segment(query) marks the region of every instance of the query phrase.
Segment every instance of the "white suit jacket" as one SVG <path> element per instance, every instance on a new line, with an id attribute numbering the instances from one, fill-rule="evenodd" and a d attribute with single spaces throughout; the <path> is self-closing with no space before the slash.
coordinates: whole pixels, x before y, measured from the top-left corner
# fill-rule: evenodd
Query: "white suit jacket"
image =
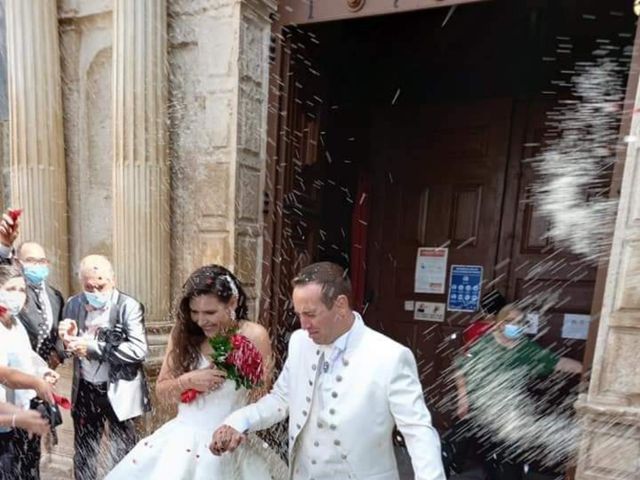
<path id="1" fill-rule="evenodd" d="M 343 355 L 331 373 L 335 378 L 335 396 L 331 397 L 330 414 L 335 417 L 333 432 L 335 444 L 341 456 L 348 464 L 355 478 L 371 480 L 399 480 L 391 433 L 395 423 L 404 436 L 411 458 L 416 480 L 445 480 L 441 457 L 439 436 L 431 423 L 431 417 L 426 407 L 414 357 L 409 349 L 366 326 L 360 316 L 355 312 L 356 319 Z M 289 451 L 290 477 L 292 468 L 296 465 L 295 446 L 300 433 L 304 428 L 309 436 L 317 426 L 307 422 L 321 352 L 305 331 L 298 330 L 291 335 L 286 363 L 271 392 L 256 402 L 233 413 L 223 422 L 239 431 L 255 431 L 265 429 L 289 416 Z"/>

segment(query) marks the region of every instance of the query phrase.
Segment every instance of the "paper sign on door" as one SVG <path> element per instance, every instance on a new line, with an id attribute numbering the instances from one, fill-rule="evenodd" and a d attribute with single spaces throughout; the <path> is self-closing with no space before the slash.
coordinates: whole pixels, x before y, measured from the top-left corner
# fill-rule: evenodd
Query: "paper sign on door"
<path id="1" fill-rule="evenodd" d="M 415 304 L 414 315 L 414 319 L 419 320 L 425 320 L 430 321 L 443 322 L 445 317 L 445 303 L 427 302 L 416 301 Z"/>
<path id="2" fill-rule="evenodd" d="M 586 340 L 588 336 L 589 327 L 591 319 L 590 315 L 578 314 L 565 314 L 564 316 L 562 330 L 562 338 L 579 339 Z"/>
<path id="3" fill-rule="evenodd" d="M 448 248 L 433 248 L 423 247 L 418 249 L 417 254 L 416 263 L 414 292 L 419 293 L 444 294 L 445 290 L 446 274 L 448 252 Z"/>

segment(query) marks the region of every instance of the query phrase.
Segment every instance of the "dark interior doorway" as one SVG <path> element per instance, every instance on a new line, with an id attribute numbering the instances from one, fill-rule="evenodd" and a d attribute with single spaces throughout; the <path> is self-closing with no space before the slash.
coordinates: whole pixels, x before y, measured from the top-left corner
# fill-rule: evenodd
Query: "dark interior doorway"
<path id="1" fill-rule="evenodd" d="M 365 322 L 412 348 L 419 362 L 425 392 L 439 430 L 447 430 L 452 417 L 441 401 L 445 388 L 444 375 L 460 345 L 461 332 L 478 315 L 447 312 L 444 323 L 414 320 L 412 311 L 405 310 L 404 301 L 445 302 L 445 295 L 413 293 L 416 250 L 420 246 L 449 246 L 449 262 L 484 266 L 484 289 L 499 288 L 510 301 L 561 290 L 564 300 L 546 313 L 538 342 L 581 360 L 586 342 L 561 338 L 564 314 L 590 314 L 596 269 L 550 243 L 545 236 L 547 225 L 528 198 L 533 172 L 526 160 L 534 156 L 548 138 L 545 113 L 572 95 L 567 80 L 577 62 L 594 60 L 594 51 L 606 44 L 610 54 L 624 64 L 629 62 L 636 22 L 628 1 L 614 0 L 608 2 L 556 0 L 531 2 L 506 0 L 459 6 L 451 16 L 443 9 L 305 26 L 277 26 L 274 31 L 274 59 L 270 121 L 270 165 L 266 209 L 270 239 L 265 251 L 265 316 L 282 334 L 298 327 L 288 308 L 289 281 L 296 270 L 310 261 L 331 260 L 353 269 L 354 250 L 363 249 L 361 268 Z M 551 256 L 562 265 L 531 280 L 530 269 Z"/>

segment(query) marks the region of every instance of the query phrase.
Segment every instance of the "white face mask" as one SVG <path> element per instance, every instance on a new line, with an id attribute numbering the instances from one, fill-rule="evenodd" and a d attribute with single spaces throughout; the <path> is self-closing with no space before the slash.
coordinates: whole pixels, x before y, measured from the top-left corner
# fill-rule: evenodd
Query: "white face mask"
<path id="1" fill-rule="evenodd" d="M 12 316 L 16 316 L 22 309 L 26 300 L 26 296 L 25 293 L 16 291 L 8 291 L 0 290 L 0 305 L 6 307 L 8 311 Z"/>

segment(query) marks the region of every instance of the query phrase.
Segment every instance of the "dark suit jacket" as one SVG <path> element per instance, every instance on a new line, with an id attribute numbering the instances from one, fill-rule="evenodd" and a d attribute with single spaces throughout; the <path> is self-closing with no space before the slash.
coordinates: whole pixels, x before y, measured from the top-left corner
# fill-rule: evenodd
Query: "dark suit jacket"
<path id="1" fill-rule="evenodd" d="M 65 355 L 63 343 L 58 336 L 58 325 L 62 318 L 64 300 L 61 293 L 56 289 L 52 287 L 45 282 L 45 288 L 51 307 L 53 319 L 52 327 L 49 333 L 49 341 L 45 342 L 40 352 L 36 350 L 37 344 L 38 328 L 42 320 L 42 316 L 38 311 L 35 301 L 35 295 L 32 289 L 28 285 L 26 291 L 26 301 L 24 306 L 18 317 L 28 333 L 32 348 L 45 360 L 47 361 L 52 351 L 56 351 L 60 359 L 63 360 Z"/>
<path id="2" fill-rule="evenodd" d="M 45 351 L 36 351 L 37 343 L 37 333 L 41 318 L 35 303 L 34 294 L 31 289 L 27 285 L 27 298 L 24 306 L 18 317 L 28 333 L 32 348 L 36 352 L 47 362 L 51 351 L 55 350 L 58 354 L 61 362 L 64 359 L 65 355 L 63 342 L 58 338 L 58 325 L 62 317 L 64 302 L 62 295 L 58 290 L 50 286 L 45 281 L 45 287 L 52 309 L 53 323 L 49 338 L 50 341 L 45 344 Z M 12 264 L 15 260 L 15 252 L 12 252 L 12 256 L 8 257 L 0 256 L 0 265 Z"/>

